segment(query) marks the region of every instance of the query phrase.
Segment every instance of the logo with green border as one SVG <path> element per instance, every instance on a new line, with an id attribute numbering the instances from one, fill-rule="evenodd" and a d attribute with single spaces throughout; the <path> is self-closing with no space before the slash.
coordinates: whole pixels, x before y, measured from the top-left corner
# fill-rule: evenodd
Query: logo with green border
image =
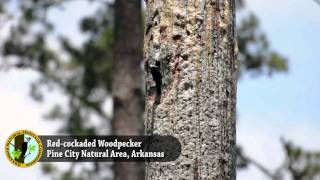
<path id="1" fill-rule="evenodd" d="M 19 130 L 10 135 L 6 142 L 5 147 L 5 152 L 8 159 L 11 163 L 19 167 L 24 168 L 30 167 L 40 160 L 42 153 L 43 148 L 42 143 L 40 139 L 36 134 L 31 131 L 27 130 Z"/>

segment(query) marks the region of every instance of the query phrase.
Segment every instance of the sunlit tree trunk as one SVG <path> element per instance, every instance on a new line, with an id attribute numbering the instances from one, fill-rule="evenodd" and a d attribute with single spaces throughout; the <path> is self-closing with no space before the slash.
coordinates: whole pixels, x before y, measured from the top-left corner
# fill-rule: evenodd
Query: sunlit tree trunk
<path id="1" fill-rule="evenodd" d="M 224 180 L 235 179 L 235 139 L 236 67 L 235 38 L 234 27 L 235 23 L 234 8 L 234 0 L 146 0 L 147 13 L 144 46 L 144 55 L 146 86 L 146 133 L 150 134 L 173 135 L 180 140 L 182 147 L 182 154 L 175 162 L 161 163 L 148 163 L 146 170 L 146 179 L 150 180 L 157 179 L 199 179 Z"/>
<path id="2" fill-rule="evenodd" d="M 143 41 L 141 6 L 141 0 L 116 0 L 115 5 L 114 48 L 113 72 L 112 77 L 112 93 L 114 100 L 114 115 L 112 125 L 113 134 L 118 135 L 140 135 L 143 131 L 143 120 L 142 116 L 144 111 L 144 105 L 142 89 L 142 70 L 141 65 L 143 57 L 142 53 Z M 115 180 L 141 180 L 144 176 L 144 168 L 143 164 L 134 162 L 126 163 L 116 162 L 113 167 Z"/>

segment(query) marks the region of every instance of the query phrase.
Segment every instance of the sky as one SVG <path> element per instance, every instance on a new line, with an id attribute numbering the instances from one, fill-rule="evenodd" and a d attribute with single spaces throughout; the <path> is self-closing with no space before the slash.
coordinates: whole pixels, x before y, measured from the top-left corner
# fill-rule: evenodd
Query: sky
<path id="1" fill-rule="evenodd" d="M 271 77 L 265 77 L 253 78 L 248 76 L 240 80 L 238 87 L 238 100 L 237 104 L 238 110 L 237 141 L 244 146 L 246 153 L 271 169 L 274 169 L 279 166 L 284 156 L 281 148 L 280 137 L 291 140 L 297 145 L 302 146 L 309 150 L 320 150 L 320 144 L 318 140 L 320 136 L 320 116 L 319 112 L 320 102 L 320 84 L 319 57 L 320 47 L 318 43 L 320 39 L 318 32 L 320 32 L 320 7 L 311 0 L 305 1 L 296 0 L 284 1 L 270 0 L 266 1 L 256 0 L 247 0 L 248 9 L 252 11 L 258 16 L 261 21 L 262 30 L 266 33 L 270 41 L 271 47 L 289 59 L 289 72 L 284 74 L 276 74 Z M 249 170 L 238 173 L 238 179 L 245 180 L 251 179 L 268 180 L 259 171 L 254 168 L 250 167 Z"/>
<path id="2" fill-rule="evenodd" d="M 280 164 L 284 156 L 280 142 L 280 136 L 288 140 L 293 140 L 295 144 L 302 146 L 309 150 L 320 150 L 320 144 L 317 139 L 320 135 L 320 115 L 319 111 L 320 103 L 320 62 L 318 58 L 320 37 L 320 7 L 312 0 L 303 1 L 299 0 L 282 1 L 276 0 L 247 0 L 247 9 L 254 12 L 261 21 L 261 28 L 268 36 L 272 49 L 276 50 L 289 59 L 289 72 L 272 76 L 251 77 L 247 75 L 240 80 L 238 86 L 238 97 L 237 106 L 238 110 L 237 141 L 243 146 L 246 153 L 272 170 Z M 11 133 L 19 129 L 29 129 L 38 134 L 54 134 L 60 123 L 44 121 L 43 116 L 51 106 L 34 102 L 29 96 L 28 91 L 30 82 L 39 76 L 31 71 L 20 72 L 16 71 L 8 72 L 0 72 L 0 107 L 1 111 L 0 116 L 2 123 L 0 133 L 0 147 L 4 147 L 5 140 Z M 77 44 L 81 44 L 83 37 L 78 30 L 79 15 L 90 14 L 96 7 L 83 1 L 75 1 L 66 5 L 64 11 L 54 10 L 49 15 L 57 24 L 56 29 L 71 39 Z M 39 163 L 28 169 L 20 169 L 10 164 L 6 159 L 4 153 L 0 153 L 0 178 L 46 179 L 41 173 Z M 238 172 L 237 180 L 269 180 L 252 166 L 247 170 Z M 45 101 L 49 104 L 63 99 L 57 94 L 50 94 Z M 51 46 L 57 46 L 53 40 Z"/>

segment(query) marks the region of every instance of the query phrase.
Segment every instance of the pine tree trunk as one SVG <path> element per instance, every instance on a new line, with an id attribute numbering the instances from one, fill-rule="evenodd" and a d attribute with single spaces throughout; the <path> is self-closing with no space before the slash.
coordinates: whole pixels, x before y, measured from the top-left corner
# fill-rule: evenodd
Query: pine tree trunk
<path id="1" fill-rule="evenodd" d="M 140 135 L 143 131 L 143 120 L 142 116 L 144 111 L 144 103 L 142 89 L 142 70 L 141 65 L 143 57 L 143 43 L 143 37 L 141 9 L 141 0 L 115 0 L 115 12 L 114 39 L 115 37 L 112 82 L 112 93 L 114 100 L 114 115 L 112 123 L 113 135 Z M 113 167 L 115 180 L 141 180 L 144 176 L 144 164 L 132 162 L 129 163 L 125 162 L 116 162 Z"/>
<path id="2" fill-rule="evenodd" d="M 144 47 L 145 76 L 146 80 L 146 134 L 172 135 L 178 138 L 182 146 L 182 153 L 176 161 L 165 163 L 148 163 L 146 169 L 146 180 L 163 179 L 199 179 L 222 180 L 232 180 L 236 178 L 235 167 L 236 154 L 235 149 L 236 140 L 235 135 L 236 73 L 235 32 L 234 0 L 146 0 L 147 11 Z"/>

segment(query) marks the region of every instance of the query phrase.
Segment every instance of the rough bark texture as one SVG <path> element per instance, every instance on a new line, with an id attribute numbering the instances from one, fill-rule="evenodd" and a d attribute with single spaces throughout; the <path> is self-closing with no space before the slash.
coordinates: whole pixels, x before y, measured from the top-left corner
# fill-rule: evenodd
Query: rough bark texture
<path id="1" fill-rule="evenodd" d="M 142 53 L 143 43 L 142 45 L 143 37 L 141 10 L 141 0 L 115 0 L 115 20 L 114 35 L 115 39 L 112 84 L 112 93 L 114 100 L 114 115 L 112 125 L 113 134 L 118 135 L 140 135 L 143 131 L 143 120 L 142 116 L 144 111 L 144 106 L 142 88 L 142 70 L 141 65 L 143 57 Z M 144 176 L 144 168 L 143 164 L 134 162 L 126 163 L 122 163 L 114 163 L 114 180 L 141 180 Z"/>
<path id="2" fill-rule="evenodd" d="M 150 180 L 159 179 L 192 179 L 231 180 L 235 179 L 235 121 L 236 87 L 236 73 L 235 38 L 234 27 L 235 23 L 234 8 L 234 0 L 146 0 L 147 11 L 144 47 L 144 55 L 146 86 L 146 133 L 172 135 L 180 140 L 182 147 L 182 154 L 176 161 L 167 163 L 148 163 L 146 170 L 146 179 Z"/>

